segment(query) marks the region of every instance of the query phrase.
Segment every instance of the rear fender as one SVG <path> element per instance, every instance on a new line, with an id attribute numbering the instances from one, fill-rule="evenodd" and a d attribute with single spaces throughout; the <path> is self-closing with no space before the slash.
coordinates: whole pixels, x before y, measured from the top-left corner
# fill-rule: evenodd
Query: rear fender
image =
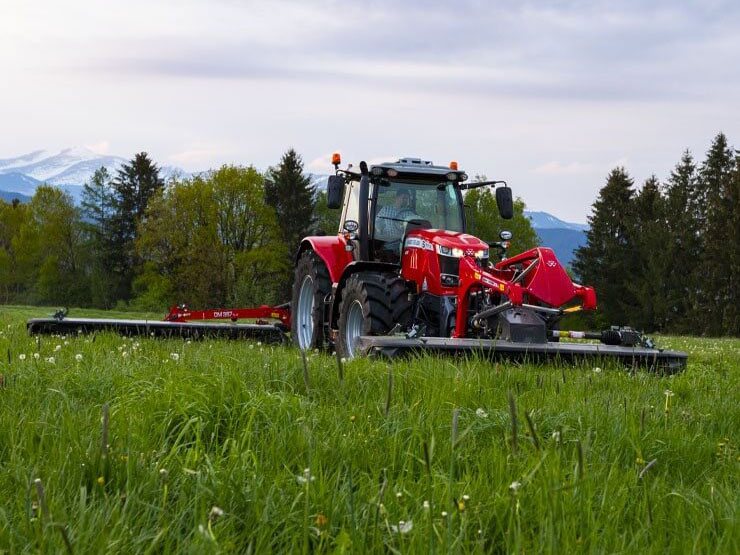
<path id="1" fill-rule="evenodd" d="M 346 267 L 354 261 L 353 251 L 346 251 L 347 242 L 343 236 L 318 236 L 308 237 L 303 240 L 296 255 L 296 263 L 304 251 L 309 250 L 313 250 L 322 260 L 325 264 L 329 272 L 330 278 L 333 284 L 337 283 Z"/>
<path id="2" fill-rule="evenodd" d="M 341 300 L 341 293 L 346 284 L 347 280 L 353 275 L 360 272 L 370 271 L 377 272 L 391 272 L 400 273 L 400 266 L 395 264 L 367 261 L 356 261 L 347 265 L 341 275 L 333 290 L 332 302 L 329 314 L 329 325 L 330 329 L 334 328 L 339 316 L 339 307 Z"/>

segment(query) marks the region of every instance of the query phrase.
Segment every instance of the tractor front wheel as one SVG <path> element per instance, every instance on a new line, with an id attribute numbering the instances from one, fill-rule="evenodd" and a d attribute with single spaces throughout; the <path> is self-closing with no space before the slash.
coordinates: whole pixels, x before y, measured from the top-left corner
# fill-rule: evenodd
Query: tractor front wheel
<path id="1" fill-rule="evenodd" d="M 292 293 L 291 312 L 291 330 L 294 344 L 304 351 L 324 347 L 324 298 L 331 292 L 331 283 L 328 270 L 323 261 L 312 251 L 308 250 L 302 254 L 296 266 Z"/>
<path id="2" fill-rule="evenodd" d="M 400 277 L 394 274 L 380 274 L 361 272 L 350 277 L 343 290 L 339 310 L 338 326 L 339 330 L 336 347 L 341 357 L 349 359 L 359 355 L 356 343 L 357 338 L 364 335 L 385 335 L 397 324 L 401 324 L 402 330 L 406 328 L 410 319 L 412 306 L 405 283 Z"/>

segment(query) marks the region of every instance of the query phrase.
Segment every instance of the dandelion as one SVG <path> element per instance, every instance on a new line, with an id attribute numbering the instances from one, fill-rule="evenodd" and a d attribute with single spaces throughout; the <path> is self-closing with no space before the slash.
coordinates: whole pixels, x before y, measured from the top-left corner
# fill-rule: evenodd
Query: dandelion
<path id="1" fill-rule="evenodd" d="M 62 347 L 60 344 L 57 344 L 54 349 L 55 352 L 57 352 L 61 351 Z"/>
<path id="2" fill-rule="evenodd" d="M 51 356 L 52 357 L 45 358 L 45 361 L 50 364 L 55 364 L 55 357 Z"/>
<path id="3" fill-rule="evenodd" d="M 397 525 L 390 525 L 390 528 L 393 533 L 402 534 L 406 534 L 410 532 L 413 528 L 413 521 L 409 520 L 410 521 L 399 521 Z"/>
<path id="4" fill-rule="evenodd" d="M 449 515 L 448 514 L 447 511 L 442 511 L 441 514 L 442 517 L 445 518 Z"/>
<path id="5" fill-rule="evenodd" d="M 26 354 L 23 354 L 23 353 L 19 355 L 19 360 L 23 361 L 26 360 Z"/>
<path id="6" fill-rule="evenodd" d="M 514 481 L 510 484 L 509 489 L 512 493 L 516 494 L 517 492 L 521 487 L 522 483 L 518 481 Z"/>
<path id="7" fill-rule="evenodd" d="M 79 353 L 75 355 L 75 359 L 77 362 L 81 362 L 83 359 L 83 355 Z"/>
<path id="8" fill-rule="evenodd" d="M 122 351 L 121 355 L 123 358 L 127 358 L 129 355 L 128 351 Z"/>
<path id="9" fill-rule="evenodd" d="M 664 390 L 665 400 L 664 412 L 668 413 L 669 411 L 670 413 L 670 398 L 674 396 L 674 393 L 669 389 Z"/>
<path id="10" fill-rule="evenodd" d="M 209 518 L 208 516 L 209 521 L 214 522 L 224 514 L 224 511 L 219 507 L 214 505 L 211 509 L 209 513 Z"/>
<path id="11" fill-rule="evenodd" d="M 37 352 L 33 354 L 33 358 L 36 360 L 39 360 L 40 356 L 40 353 Z"/>
<path id="12" fill-rule="evenodd" d="M 249 349 L 253 349 L 254 347 L 253 343 L 252 345 L 251 343 L 249 346 Z"/>
<path id="13" fill-rule="evenodd" d="M 296 476 L 296 480 L 299 485 L 304 485 L 314 481 L 315 477 L 311 473 L 310 468 L 305 468 L 301 475 Z"/>
<path id="14" fill-rule="evenodd" d="M 179 353 L 173 352 L 174 353 L 170 353 L 170 358 L 174 361 L 178 362 L 180 357 Z"/>
<path id="15" fill-rule="evenodd" d="M 189 345 L 193 342 L 191 340 L 187 340 L 186 343 L 188 345 Z"/>
<path id="16" fill-rule="evenodd" d="M 593 373 L 595 373 L 597 374 L 602 372 L 602 369 L 600 367 L 597 367 L 593 368 Z"/>
<path id="17" fill-rule="evenodd" d="M 424 500 L 422 505 L 424 510 L 429 510 L 430 508 L 430 504 L 428 500 Z"/>
<path id="18" fill-rule="evenodd" d="M 62 343 L 66 346 L 70 346 L 68 345 L 70 344 L 68 340 L 66 340 Z"/>
<path id="19" fill-rule="evenodd" d="M 340 360 L 341 363 L 343 364 L 347 362 L 347 359 L 345 357 L 341 357 Z"/>
<path id="20" fill-rule="evenodd" d="M 479 418 L 484 419 L 489 417 L 488 413 L 482 408 L 477 408 L 475 412 L 476 416 Z"/>
<path id="21" fill-rule="evenodd" d="M 397 492 L 396 494 L 396 498 L 399 500 L 401 500 L 403 495 L 402 492 Z"/>
<path id="22" fill-rule="evenodd" d="M 161 468 L 159 471 L 160 478 L 165 482 L 168 480 L 168 472 L 165 468 Z"/>
<path id="23" fill-rule="evenodd" d="M 262 346 L 262 342 L 258 341 L 257 344 L 257 346 Z"/>
<path id="24" fill-rule="evenodd" d="M 462 496 L 462 498 L 464 501 L 468 501 L 470 500 L 470 496 L 466 494 Z"/>

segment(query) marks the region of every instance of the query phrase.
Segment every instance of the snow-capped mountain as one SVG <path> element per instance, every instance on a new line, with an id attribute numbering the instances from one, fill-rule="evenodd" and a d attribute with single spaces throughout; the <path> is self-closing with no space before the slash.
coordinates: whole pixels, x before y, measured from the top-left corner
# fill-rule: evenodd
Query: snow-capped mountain
<path id="1" fill-rule="evenodd" d="M 39 150 L 11 158 L 0 159 L 0 190 L 28 195 L 32 195 L 38 185 L 43 183 L 60 187 L 70 193 L 78 201 L 83 185 L 90 180 L 94 172 L 102 166 L 106 167 L 111 175 L 115 175 L 116 171 L 129 160 L 119 156 L 98 154 L 84 147 L 62 149 L 59 153 Z M 176 175 L 187 175 L 183 170 L 170 166 L 160 166 L 160 174 L 166 181 Z"/>
<path id="2" fill-rule="evenodd" d="M 566 222 L 548 213 L 540 211 L 525 211 L 524 214 L 529 218 L 533 228 L 536 229 L 568 229 L 578 231 L 584 231 L 590 229 L 587 224 L 574 223 Z"/>

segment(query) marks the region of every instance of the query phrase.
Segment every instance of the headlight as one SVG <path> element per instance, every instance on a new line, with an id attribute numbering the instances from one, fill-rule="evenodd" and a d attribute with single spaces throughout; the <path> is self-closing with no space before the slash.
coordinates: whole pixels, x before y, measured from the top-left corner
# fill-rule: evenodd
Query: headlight
<path id="1" fill-rule="evenodd" d="M 436 250 L 439 255 L 448 256 L 456 258 L 461 258 L 465 255 L 465 251 L 463 249 L 456 247 L 453 248 L 445 246 L 440 245 L 436 245 Z M 475 251 L 474 256 L 479 259 L 488 258 L 489 254 L 489 249 L 483 249 Z"/>

